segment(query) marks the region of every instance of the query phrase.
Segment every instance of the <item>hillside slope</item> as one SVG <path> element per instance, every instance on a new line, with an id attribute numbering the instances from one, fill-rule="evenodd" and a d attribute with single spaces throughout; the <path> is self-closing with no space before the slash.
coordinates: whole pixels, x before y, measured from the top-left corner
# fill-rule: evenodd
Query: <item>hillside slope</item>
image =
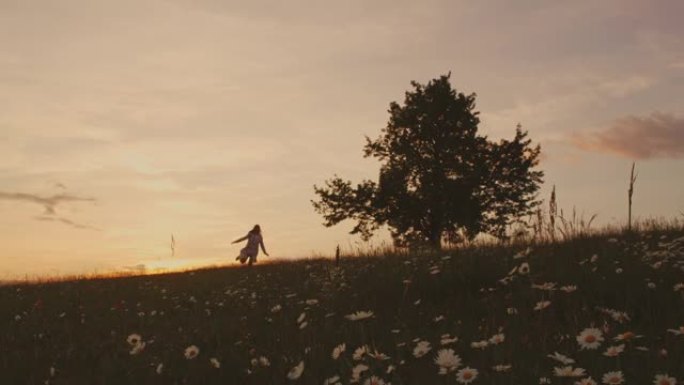
<path id="1" fill-rule="evenodd" d="M 307 260 L 242 268 L 214 269 L 174 274 L 0 287 L 0 384 L 339 384 L 454 384 L 458 383 L 505 384 L 572 384 L 590 376 L 598 383 L 654 383 L 656 376 L 666 384 L 684 380 L 684 235 L 680 232 L 657 232 L 630 236 L 597 236 L 563 243 L 515 247 L 492 247 L 447 251 L 434 255 L 343 258 L 340 268 L 326 260 Z"/>

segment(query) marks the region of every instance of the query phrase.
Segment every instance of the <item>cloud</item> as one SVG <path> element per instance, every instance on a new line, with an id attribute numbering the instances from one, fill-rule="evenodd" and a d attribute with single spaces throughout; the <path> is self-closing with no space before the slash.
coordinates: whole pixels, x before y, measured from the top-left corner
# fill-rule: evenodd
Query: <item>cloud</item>
<path id="1" fill-rule="evenodd" d="M 60 194 L 44 197 L 32 194 L 24 193 L 9 193 L 0 191 L 0 200 L 12 200 L 29 202 L 38 204 L 44 207 L 45 210 L 44 215 L 56 215 L 56 207 L 60 204 L 66 202 L 95 202 L 95 198 L 80 197 L 67 194 Z"/>
<path id="2" fill-rule="evenodd" d="M 54 221 L 59 222 L 72 227 L 79 229 L 85 229 L 99 231 L 101 230 L 92 226 L 80 224 L 73 221 L 69 219 L 61 217 L 45 216 L 39 216 L 34 219 L 41 221 Z"/>
<path id="3" fill-rule="evenodd" d="M 575 134 L 570 138 L 573 144 L 585 150 L 610 153 L 633 159 L 670 158 L 684 158 L 684 118 L 678 117 L 668 113 L 655 112 L 646 117 L 630 116 L 618 119 L 610 126 L 600 131 L 587 134 Z"/>
<path id="4" fill-rule="evenodd" d="M 101 230 L 92 226 L 78 223 L 64 217 L 57 215 L 56 209 L 58 205 L 67 202 L 95 202 L 94 198 L 83 197 L 67 194 L 59 194 L 43 197 L 34 194 L 22 193 L 12 193 L 0 191 L 0 200 L 6 200 L 21 201 L 33 203 L 43 206 L 44 210 L 43 215 L 33 218 L 40 221 L 49 221 L 61 223 L 68 226 L 79 229 L 85 229 L 99 231 Z"/>

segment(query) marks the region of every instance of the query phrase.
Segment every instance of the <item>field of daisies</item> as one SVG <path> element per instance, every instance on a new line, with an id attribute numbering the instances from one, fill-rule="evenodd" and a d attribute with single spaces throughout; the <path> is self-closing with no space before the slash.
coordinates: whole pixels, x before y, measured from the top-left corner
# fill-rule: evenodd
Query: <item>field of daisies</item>
<path id="1" fill-rule="evenodd" d="M 315 259 L 236 268 L 211 269 L 163 275 L 0 286 L 0 384 L 376 384 L 645 384 L 668 385 L 684 383 L 684 232 L 660 231 L 632 235 L 604 235 L 558 243 L 462 249 L 430 254 L 343 258 L 338 267 L 329 260 Z"/>

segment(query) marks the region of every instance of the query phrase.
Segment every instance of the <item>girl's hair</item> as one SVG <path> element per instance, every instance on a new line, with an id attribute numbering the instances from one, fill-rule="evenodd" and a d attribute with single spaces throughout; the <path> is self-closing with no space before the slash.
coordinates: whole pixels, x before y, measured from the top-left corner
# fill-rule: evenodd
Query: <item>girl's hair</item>
<path id="1" fill-rule="evenodd" d="M 253 227 L 253 229 L 248 233 L 253 233 L 260 234 L 261 232 L 260 226 L 258 224 Z"/>

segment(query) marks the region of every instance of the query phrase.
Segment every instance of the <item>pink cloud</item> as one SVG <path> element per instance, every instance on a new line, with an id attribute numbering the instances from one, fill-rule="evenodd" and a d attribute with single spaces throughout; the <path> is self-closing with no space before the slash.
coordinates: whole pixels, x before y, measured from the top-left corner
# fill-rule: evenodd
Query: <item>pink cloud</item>
<path id="1" fill-rule="evenodd" d="M 672 114 L 655 112 L 645 117 L 630 116 L 618 119 L 610 126 L 600 131 L 587 134 L 575 134 L 571 139 L 575 145 L 586 150 L 611 153 L 632 159 L 673 158 L 684 158 L 684 118 L 677 117 Z"/>

